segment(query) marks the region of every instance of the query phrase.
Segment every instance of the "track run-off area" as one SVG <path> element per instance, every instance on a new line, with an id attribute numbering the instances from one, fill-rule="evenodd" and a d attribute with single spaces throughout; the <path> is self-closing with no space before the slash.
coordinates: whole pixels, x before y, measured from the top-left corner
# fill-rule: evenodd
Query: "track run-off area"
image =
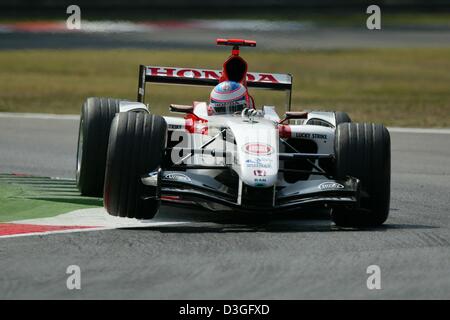
<path id="1" fill-rule="evenodd" d="M 337 229 L 323 213 L 309 213 L 303 216 L 281 216 L 275 219 L 252 219 L 235 215 L 220 215 L 202 211 L 163 207 L 154 221 L 141 221 L 111 217 L 103 210 L 101 199 L 81 197 L 76 189 L 74 177 L 78 116 L 0 113 L 0 269 L 0 298 L 37 298 L 42 299 L 65 298 L 241 299 L 341 299 L 348 298 L 389 299 L 450 299 L 450 145 L 450 129 L 434 129 L 389 128 L 392 142 L 392 186 L 390 218 L 382 228 L 369 230 Z M 68 290 L 66 269 L 71 265 L 78 265 L 81 271 L 81 290 Z M 369 290 L 366 284 L 369 265 L 378 265 L 381 271 L 381 290 Z M 17 230 L 4 231 L 13 224 Z"/>

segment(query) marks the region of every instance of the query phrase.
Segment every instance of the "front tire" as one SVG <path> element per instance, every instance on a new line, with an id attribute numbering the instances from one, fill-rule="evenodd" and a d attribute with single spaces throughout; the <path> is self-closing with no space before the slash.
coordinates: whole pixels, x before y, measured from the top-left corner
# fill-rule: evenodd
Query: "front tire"
<path id="1" fill-rule="evenodd" d="M 117 99 L 107 98 L 90 97 L 84 103 L 82 107 L 80 119 L 77 153 L 76 178 L 77 185 L 82 195 L 88 196 L 101 197 L 103 192 L 104 176 L 105 172 L 106 156 L 110 126 L 115 114 L 119 112 L 119 105 L 121 100 Z"/>
<path id="2" fill-rule="evenodd" d="M 335 174 L 337 179 L 344 179 L 348 176 L 356 177 L 360 180 L 361 186 L 361 192 L 360 207 L 354 209 L 338 208 L 334 208 L 332 212 L 332 219 L 338 226 L 349 227 L 374 227 L 379 226 L 385 222 L 389 214 L 390 194 L 391 159 L 390 146 L 390 136 L 388 131 L 382 124 L 360 123 L 343 123 L 338 126 L 336 131 L 335 140 L 336 171 Z"/>
<path id="3" fill-rule="evenodd" d="M 112 123 L 110 132 L 107 156 L 104 190 L 104 205 L 108 213 L 114 216 L 142 219 L 150 219 L 154 217 L 160 207 L 160 200 L 156 198 L 144 199 L 144 186 L 140 179 L 142 175 L 147 174 L 160 168 L 163 163 L 167 132 L 167 125 L 163 117 L 144 113 L 128 112 L 117 114 Z"/>

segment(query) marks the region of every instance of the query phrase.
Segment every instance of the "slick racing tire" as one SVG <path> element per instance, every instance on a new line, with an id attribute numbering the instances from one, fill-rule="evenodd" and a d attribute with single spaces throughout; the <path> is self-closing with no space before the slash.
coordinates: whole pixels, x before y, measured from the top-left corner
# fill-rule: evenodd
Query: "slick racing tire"
<path id="1" fill-rule="evenodd" d="M 141 181 L 141 176 L 158 169 L 162 165 L 166 143 L 167 125 L 163 117 L 145 113 L 128 112 L 117 114 L 112 123 L 110 132 L 107 156 L 104 190 L 104 205 L 108 213 L 114 216 L 142 219 L 150 219 L 154 217 L 160 207 L 160 200 L 156 198 L 143 199 L 145 187 Z"/>
<path id="2" fill-rule="evenodd" d="M 352 121 L 350 117 L 347 113 L 343 112 L 335 112 L 335 114 L 336 128 L 339 124 L 344 123 L 348 123 L 352 122 Z"/>
<path id="3" fill-rule="evenodd" d="M 82 107 L 80 120 L 77 153 L 76 176 L 76 182 L 81 194 L 87 196 L 102 197 L 108 141 L 110 125 L 116 113 L 119 113 L 119 104 L 121 100 L 117 99 L 107 98 L 90 97 L 84 103 Z"/>
<path id="4" fill-rule="evenodd" d="M 335 138 L 335 151 L 336 161 L 335 174 L 337 179 L 344 179 L 348 176 L 357 177 L 360 181 L 361 190 L 360 203 L 360 207 L 351 209 L 347 208 L 334 208 L 332 211 L 332 219 L 338 226 L 347 227 L 374 227 L 379 226 L 385 222 L 389 214 L 390 194 L 391 161 L 390 136 L 388 131 L 382 124 L 362 123 L 342 123 L 337 128 Z"/>

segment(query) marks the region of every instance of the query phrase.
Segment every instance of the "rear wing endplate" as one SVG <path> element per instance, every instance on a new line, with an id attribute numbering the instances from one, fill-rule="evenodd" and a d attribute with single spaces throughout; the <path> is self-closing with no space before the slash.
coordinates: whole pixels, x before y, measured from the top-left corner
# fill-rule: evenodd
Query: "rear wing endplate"
<path id="1" fill-rule="evenodd" d="M 145 83 L 177 84 L 182 85 L 213 86 L 217 85 L 222 74 L 222 71 L 218 70 L 183 68 L 172 67 L 150 66 L 139 65 L 139 77 L 137 101 L 143 103 L 145 98 Z M 292 75 L 288 74 L 265 73 L 253 72 L 247 72 L 247 86 L 250 88 L 258 88 L 283 91 L 286 91 L 287 97 L 286 108 L 290 110 L 292 83 Z"/>

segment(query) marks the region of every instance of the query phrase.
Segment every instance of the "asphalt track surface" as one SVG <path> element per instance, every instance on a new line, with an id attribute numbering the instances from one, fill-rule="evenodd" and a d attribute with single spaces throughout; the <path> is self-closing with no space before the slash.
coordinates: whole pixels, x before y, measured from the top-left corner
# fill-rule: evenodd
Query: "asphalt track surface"
<path id="1" fill-rule="evenodd" d="M 392 196 L 390 217 L 385 226 L 375 230 L 340 230 L 329 223 L 325 214 L 312 214 L 306 219 L 300 216 L 289 216 L 267 221 L 217 215 L 196 211 L 163 207 L 158 215 L 164 218 L 189 221 L 182 225 L 99 231 L 0 239 L 0 298 L 63 299 L 81 298 L 204 299 L 342 299 L 347 298 L 366 299 L 450 299 L 450 137 L 448 129 L 445 133 L 391 132 L 392 146 Z M 16 171 L 48 176 L 73 177 L 78 121 L 70 117 L 63 119 L 15 118 L 0 116 L 0 173 Z M 66 267 L 73 264 L 80 265 L 82 289 L 69 291 L 66 287 Z M 381 290 L 369 290 L 366 285 L 368 275 L 366 271 L 369 265 L 378 265 L 381 270 Z"/>
<path id="2" fill-rule="evenodd" d="M 450 47 L 450 29 L 396 29 L 368 30 L 363 26 L 359 28 L 308 28 L 290 31 L 242 30 L 222 30 L 214 29 L 210 30 L 191 28 L 169 29 L 163 29 L 151 32 L 64 33 L 38 32 L 26 32 L 0 33 L 0 50 L 11 49 L 63 49 L 86 48 L 108 49 L 117 48 L 166 49 L 215 49 L 214 42 L 217 37 L 243 38 L 256 40 L 260 49 L 275 50 L 304 49 L 312 50 L 317 49 L 380 48 L 399 48 L 408 47 L 412 48 L 427 47 Z"/>

